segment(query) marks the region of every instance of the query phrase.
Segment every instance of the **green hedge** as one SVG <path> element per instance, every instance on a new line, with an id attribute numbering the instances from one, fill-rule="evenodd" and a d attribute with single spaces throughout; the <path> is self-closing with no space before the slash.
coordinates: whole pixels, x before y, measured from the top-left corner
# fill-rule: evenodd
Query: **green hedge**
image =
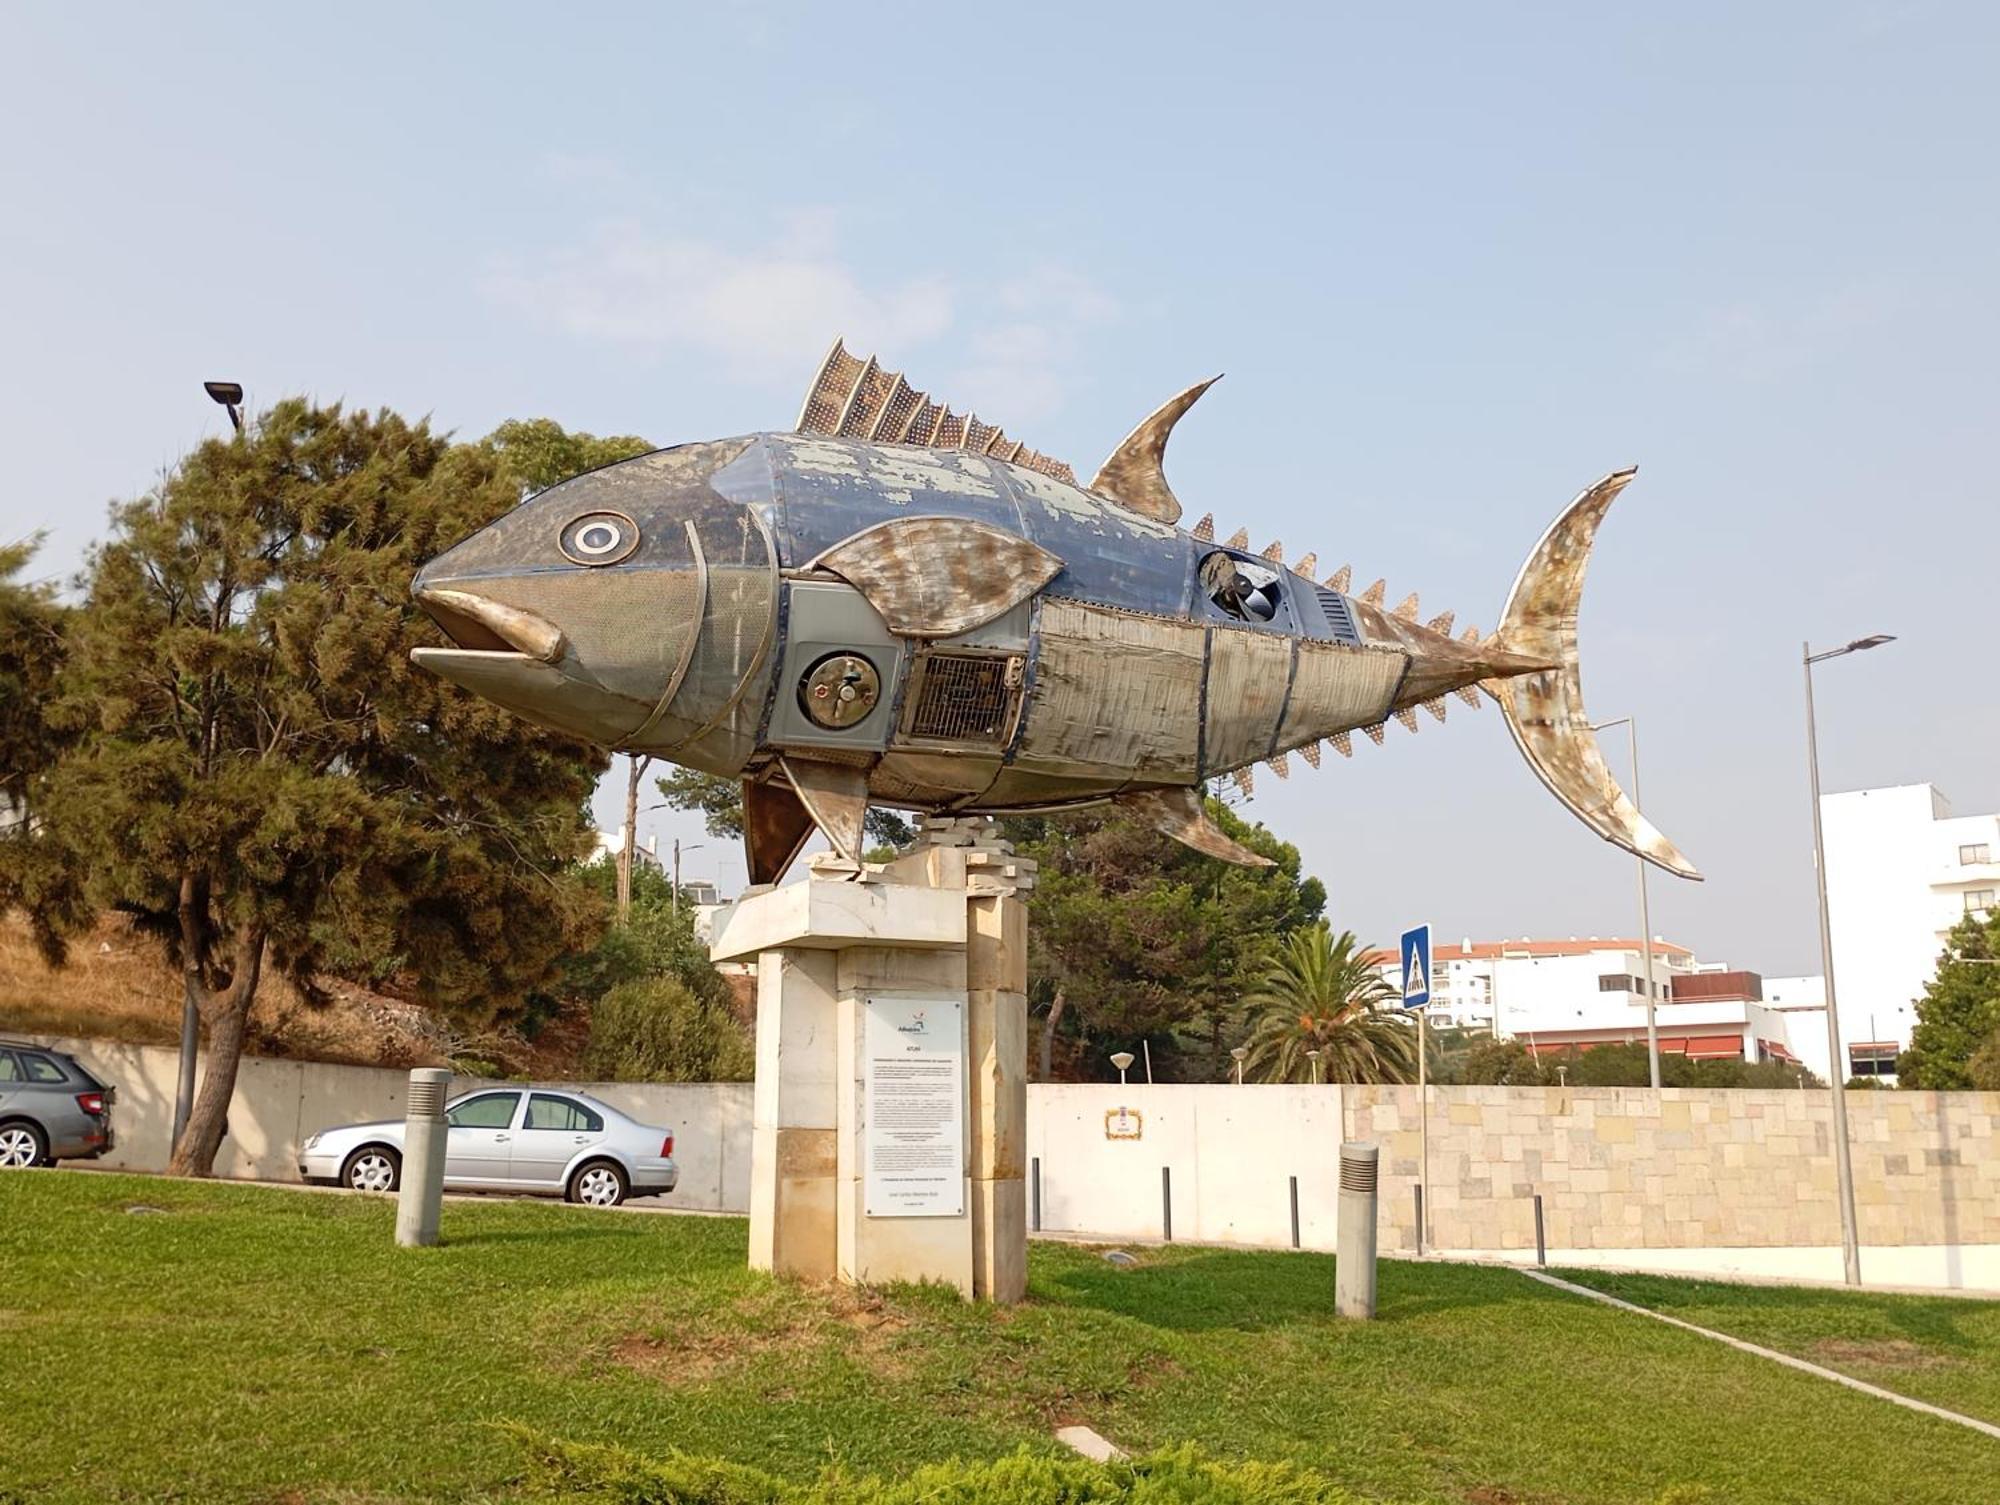
<path id="1" fill-rule="evenodd" d="M 567 1443 L 514 1429 L 527 1461 L 527 1487 L 544 1498 L 632 1505 L 946 1505 L 1096 1505 L 1100 1502 L 1133 1502 L 1137 1505 L 1361 1505 L 1360 1499 L 1320 1475 L 1289 1464 L 1232 1463 L 1207 1458 L 1189 1446 L 1128 1461 L 1105 1464 L 1022 1451 L 998 1460 L 926 1464 L 899 1481 L 857 1476 L 835 1468 L 809 1484 L 791 1485 L 750 1467 L 675 1452 L 658 1459 L 643 1458 L 619 1448 Z"/>

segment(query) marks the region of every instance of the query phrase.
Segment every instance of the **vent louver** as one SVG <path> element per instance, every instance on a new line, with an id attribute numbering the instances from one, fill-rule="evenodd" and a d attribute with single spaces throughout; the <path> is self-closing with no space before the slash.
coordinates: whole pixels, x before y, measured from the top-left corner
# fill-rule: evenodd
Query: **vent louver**
<path id="1" fill-rule="evenodd" d="M 1360 637 L 1346 599 L 1341 593 L 1323 586 L 1316 586 L 1315 590 L 1331 633 L 1335 638 L 1346 641 L 1359 642 Z"/>

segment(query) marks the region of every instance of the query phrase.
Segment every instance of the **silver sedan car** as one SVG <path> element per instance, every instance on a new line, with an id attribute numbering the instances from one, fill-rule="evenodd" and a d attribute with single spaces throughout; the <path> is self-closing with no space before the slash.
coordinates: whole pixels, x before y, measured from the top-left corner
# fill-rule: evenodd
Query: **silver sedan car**
<path id="1" fill-rule="evenodd" d="M 640 1123 L 597 1099 L 566 1089 L 509 1086 L 478 1090 L 456 1098 L 446 1107 L 447 1145 L 444 1185 L 449 1190 L 562 1195 L 571 1201 L 599 1207 L 616 1206 L 629 1197 L 670 1193 L 677 1183 L 673 1130 Z M 312 1135 L 301 1149 L 299 1169 L 305 1181 L 377 1192 L 396 1191 L 400 1181 L 404 1127 L 400 1120 L 326 1129 Z"/>

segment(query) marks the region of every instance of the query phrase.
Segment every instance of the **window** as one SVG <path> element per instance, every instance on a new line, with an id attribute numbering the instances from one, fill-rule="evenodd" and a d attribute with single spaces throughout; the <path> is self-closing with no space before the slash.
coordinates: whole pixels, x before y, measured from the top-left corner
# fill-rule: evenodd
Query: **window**
<path id="1" fill-rule="evenodd" d="M 1201 585 L 1213 605 L 1228 617 L 1243 621 L 1268 623 L 1276 619 L 1279 599 L 1278 574 L 1271 569 L 1239 559 L 1222 550 L 1205 557 L 1200 566 Z"/>
<path id="2" fill-rule="evenodd" d="M 1959 847 L 1959 859 L 1961 865 L 1974 865 L 1985 864 L 1991 862 L 1990 844 L 1965 844 Z"/>
<path id="3" fill-rule="evenodd" d="M 1968 914 L 1984 912 L 1995 907 L 1996 899 L 1996 891 L 1992 889 L 1968 890 L 1964 895 L 1964 909 Z"/>
<path id="4" fill-rule="evenodd" d="M 572 1099 L 539 1094 L 532 1094 L 524 1127 L 529 1130 L 544 1130 L 600 1133 L 604 1127 L 602 1117 Z"/>
<path id="5" fill-rule="evenodd" d="M 14 1056 L 10 1052 L 0 1051 L 0 1082 L 20 1080 L 20 1072 Z"/>
<path id="6" fill-rule="evenodd" d="M 24 1071 L 24 1080 L 35 1083 L 63 1084 L 68 1079 L 60 1067 L 47 1057 L 23 1052 L 19 1058 Z"/>
<path id="7" fill-rule="evenodd" d="M 517 1092 L 484 1094 L 463 1100 L 447 1110 L 446 1121 L 450 1127 L 501 1129 L 511 1125 L 521 1095 Z"/>
<path id="8" fill-rule="evenodd" d="M 1605 974 L 1598 977 L 1598 985 L 1601 992 L 1616 992 L 1643 993 L 1645 985 L 1643 979 L 1627 974 Z"/>

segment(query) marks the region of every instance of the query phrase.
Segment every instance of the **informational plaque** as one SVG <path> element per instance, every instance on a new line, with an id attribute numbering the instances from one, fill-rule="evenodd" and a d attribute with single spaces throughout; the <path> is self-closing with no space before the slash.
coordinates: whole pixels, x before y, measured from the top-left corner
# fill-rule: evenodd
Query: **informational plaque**
<path id="1" fill-rule="evenodd" d="M 962 1000 L 871 997 L 864 1004 L 864 1205 L 869 1217 L 957 1217 L 964 1213 L 964 1103 L 966 1090 Z"/>

